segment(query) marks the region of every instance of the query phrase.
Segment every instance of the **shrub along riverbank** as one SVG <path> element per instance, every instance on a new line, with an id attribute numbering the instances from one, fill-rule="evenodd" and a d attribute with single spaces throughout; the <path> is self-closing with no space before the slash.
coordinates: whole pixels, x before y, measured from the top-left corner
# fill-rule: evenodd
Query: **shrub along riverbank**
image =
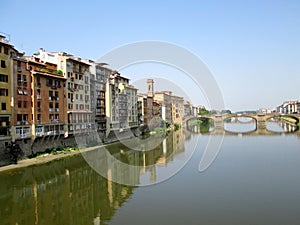
<path id="1" fill-rule="evenodd" d="M 74 151 L 78 151 L 79 149 L 79 147 L 59 147 L 55 148 L 49 148 L 45 150 L 47 151 L 43 152 L 40 152 L 34 153 L 28 156 L 28 158 L 32 158 L 41 157 L 52 154 L 53 155 L 66 153 Z"/>

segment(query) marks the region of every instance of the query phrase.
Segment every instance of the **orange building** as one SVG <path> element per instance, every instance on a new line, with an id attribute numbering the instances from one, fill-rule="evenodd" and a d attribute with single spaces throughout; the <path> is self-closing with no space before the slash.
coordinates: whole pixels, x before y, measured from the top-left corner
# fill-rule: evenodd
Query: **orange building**
<path id="1" fill-rule="evenodd" d="M 53 135 L 60 135 L 65 134 L 67 127 L 66 95 L 65 90 L 66 82 L 66 78 L 63 77 L 62 72 L 57 70 L 57 66 L 55 64 L 47 63 L 40 63 L 38 58 L 29 58 L 28 61 L 28 67 L 31 72 L 32 80 L 31 86 L 32 92 L 32 105 L 33 121 L 34 125 L 33 130 L 33 135 L 37 137 Z"/>

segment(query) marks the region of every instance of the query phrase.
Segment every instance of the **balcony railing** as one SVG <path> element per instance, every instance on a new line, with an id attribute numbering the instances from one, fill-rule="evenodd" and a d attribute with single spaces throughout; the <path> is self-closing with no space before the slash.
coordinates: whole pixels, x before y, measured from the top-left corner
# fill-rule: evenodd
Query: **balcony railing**
<path id="1" fill-rule="evenodd" d="M 58 123 L 61 121 L 58 119 L 53 119 L 49 122 L 51 123 L 55 123 L 53 124 Z"/>
<path id="2" fill-rule="evenodd" d="M 17 121 L 17 125 L 28 125 L 29 124 L 28 121 Z"/>

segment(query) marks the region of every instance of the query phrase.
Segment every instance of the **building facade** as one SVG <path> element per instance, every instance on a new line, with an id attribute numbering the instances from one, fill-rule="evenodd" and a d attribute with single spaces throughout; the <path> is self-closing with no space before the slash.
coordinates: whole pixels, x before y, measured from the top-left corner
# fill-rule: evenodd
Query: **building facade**
<path id="1" fill-rule="evenodd" d="M 32 57 L 28 57 L 27 62 L 28 66 L 27 66 L 31 73 L 32 107 L 31 105 L 33 120 L 32 135 L 35 137 L 42 137 L 58 135 L 67 135 L 67 119 L 66 96 L 66 92 L 65 88 L 66 84 L 66 78 L 64 78 L 62 72 L 57 70 L 57 64 L 41 62 L 39 58 Z"/>
<path id="2" fill-rule="evenodd" d="M 121 76 L 117 71 L 112 71 L 106 86 L 106 99 L 105 97 L 107 125 L 106 128 L 107 137 L 112 133 L 110 132 L 119 133 L 125 131 L 132 128 L 138 127 L 138 108 L 137 89 L 133 87 L 133 86 L 129 84 L 129 79 Z"/>
<path id="3" fill-rule="evenodd" d="M 43 62 L 47 62 L 50 63 L 57 64 L 57 70 L 61 71 L 65 79 L 66 77 L 66 85 L 65 87 L 67 103 L 68 125 L 66 136 L 70 134 L 87 133 L 92 130 L 92 112 L 90 106 L 90 65 L 79 58 L 75 58 L 73 55 L 63 52 L 48 52 L 43 49 L 40 49 L 38 54 L 33 55 L 38 58 Z"/>
<path id="4" fill-rule="evenodd" d="M 22 139 L 33 138 L 32 128 L 33 124 L 32 101 L 32 92 L 31 83 L 32 79 L 30 71 L 27 67 L 27 60 L 22 56 L 24 55 L 19 53 L 13 57 L 13 67 L 12 80 L 13 86 L 12 93 L 13 105 L 12 103 L 13 108 L 12 119 L 11 135 L 13 141 Z"/>
<path id="5" fill-rule="evenodd" d="M 14 49 L 13 45 L 11 45 L 5 36 L 0 35 L 0 138 L 5 139 L 10 138 L 10 131 L 12 120 L 12 112 L 13 114 L 12 108 L 13 104 L 12 93 L 13 87 L 12 76 L 11 76 L 13 68 L 13 64 L 12 57 L 17 54 L 17 50 Z"/>
<path id="6" fill-rule="evenodd" d="M 90 66 L 90 104 L 92 115 L 92 128 L 98 132 L 100 136 L 105 137 L 106 125 L 106 107 L 105 103 L 106 89 L 106 84 L 108 80 L 109 75 L 111 74 L 112 70 L 104 66 L 107 65 L 102 63 L 97 63 L 91 60 L 87 60 L 84 62 L 87 62 Z"/>
<path id="7" fill-rule="evenodd" d="M 277 108 L 277 112 L 285 114 L 295 114 L 300 113 L 300 101 L 287 101 L 285 102 L 279 106 Z"/>

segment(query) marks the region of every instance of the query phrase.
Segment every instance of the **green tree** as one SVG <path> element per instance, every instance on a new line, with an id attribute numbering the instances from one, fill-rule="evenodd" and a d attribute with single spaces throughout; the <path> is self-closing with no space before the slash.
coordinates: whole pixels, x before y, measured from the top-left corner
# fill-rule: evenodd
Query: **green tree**
<path id="1" fill-rule="evenodd" d="M 200 109 L 200 110 L 198 114 L 201 115 L 207 115 L 211 113 L 207 110 L 207 109 L 204 108 Z"/>

